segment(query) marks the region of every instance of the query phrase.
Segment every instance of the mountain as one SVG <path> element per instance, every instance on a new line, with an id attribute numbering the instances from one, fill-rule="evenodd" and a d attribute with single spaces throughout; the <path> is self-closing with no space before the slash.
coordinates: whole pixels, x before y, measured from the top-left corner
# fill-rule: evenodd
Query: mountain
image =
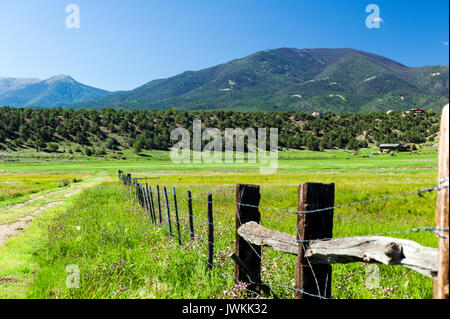
<path id="1" fill-rule="evenodd" d="M 47 107 L 54 107 L 107 96 L 110 92 L 85 85 L 78 82 L 69 76 L 63 75 L 58 75 L 43 81 L 35 79 L 0 78 L 0 105 L 6 105 L 14 107 L 26 107 L 30 106 Z"/>
<path id="2" fill-rule="evenodd" d="M 117 92 L 106 97 L 68 105 L 74 108 L 97 108 L 109 107 L 131 109 L 165 109 L 174 108 L 188 110 L 203 110 L 222 109 L 256 111 L 278 111 L 289 110 L 310 112 L 314 110 L 341 112 L 364 112 L 408 109 L 414 107 L 421 107 L 438 111 L 449 101 L 449 67 L 437 65 L 413 68 L 381 56 L 353 49 L 305 49 L 281 48 L 272 50 L 265 50 L 237 60 L 198 71 L 188 71 L 170 78 L 151 81 L 131 91 Z"/>
<path id="3" fill-rule="evenodd" d="M 381 56 L 353 49 L 305 49 L 281 48 L 272 50 L 265 50 L 237 60 L 198 71 L 188 71 L 170 78 L 151 81 L 131 91 L 122 91 L 102 98 L 69 105 L 74 108 L 96 108 L 109 107 L 131 109 L 166 109 L 173 108 L 191 110 L 227 109 L 253 111 L 278 111 L 289 110 L 310 112 L 314 110 L 341 112 L 364 112 L 408 109 L 414 107 L 422 107 L 439 111 L 448 102 L 449 88 L 449 66 L 428 66 L 413 68 Z"/>
<path id="4" fill-rule="evenodd" d="M 281 111 L 288 110 L 310 112 L 315 110 L 339 112 L 366 112 L 409 109 L 415 107 L 421 107 L 438 111 L 449 101 L 449 65 L 409 67 L 385 57 L 354 49 L 305 49 L 281 48 L 261 51 L 243 58 L 198 71 L 188 71 L 170 78 L 151 81 L 133 90 L 111 93 L 83 86 L 69 77 L 58 78 L 55 85 L 39 82 L 20 89 L 0 94 L 0 105 L 5 104 L 24 106 L 52 106 L 66 103 L 65 107 L 98 109 L 106 107 L 129 109 L 154 109 L 161 110 L 173 108 L 188 110 L 208 110 Z"/>
<path id="5" fill-rule="evenodd" d="M 19 89 L 24 87 L 27 85 L 37 83 L 41 81 L 40 79 L 26 78 L 20 78 L 4 77 L 0 77 L 0 95 L 8 91 Z"/>

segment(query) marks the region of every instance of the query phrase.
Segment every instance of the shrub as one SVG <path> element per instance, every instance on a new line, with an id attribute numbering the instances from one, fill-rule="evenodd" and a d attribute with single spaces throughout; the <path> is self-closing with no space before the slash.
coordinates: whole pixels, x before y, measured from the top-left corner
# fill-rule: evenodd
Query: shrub
<path id="1" fill-rule="evenodd" d="M 58 151 L 59 147 L 56 143 L 49 143 L 48 146 L 48 148 L 50 152 L 54 152 Z"/>
<path id="2" fill-rule="evenodd" d="M 57 186 L 60 187 L 65 187 L 69 185 L 70 185 L 70 181 L 66 179 L 61 179 L 63 180 L 59 180 L 57 183 Z"/>

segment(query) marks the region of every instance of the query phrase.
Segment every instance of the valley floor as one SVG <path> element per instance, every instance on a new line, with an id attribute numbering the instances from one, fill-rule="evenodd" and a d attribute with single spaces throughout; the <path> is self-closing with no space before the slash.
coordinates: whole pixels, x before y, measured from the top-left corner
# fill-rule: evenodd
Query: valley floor
<path id="1" fill-rule="evenodd" d="M 163 152 L 148 153 L 143 157 L 125 153 L 126 160 L 118 160 L 82 157 L 70 160 L 66 158 L 49 160 L 39 156 L 22 158 L 16 154 L 0 161 L 0 181 L 5 182 L 0 189 L 0 230 L 15 228 L 16 234 L 0 244 L 0 298 L 234 298 L 244 296 L 233 281 L 234 265 L 227 256 L 234 248 L 234 205 L 227 205 L 235 200 L 235 184 L 257 184 L 261 186 L 261 223 L 266 227 L 295 235 L 296 216 L 282 211 L 297 209 L 297 185 L 307 182 L 336 183 L 335 205 L 339 205 L 413 191 L 435 185 L 437 173 L 437 153 L 434 147 L 413 153 L 377 154 L 376 150 L 363 150 L 355 154 L 341 151 L 319 152 L 280 152 L 279 172 L 269 175 L 260 175 L 255 164 L 236 165 L 214 164 L 208 165 L 190 164 L 176 165 L 168 160 L 168 154 Z M 411 195 L 373 203 L 368 202 L 335 210 L 333 237 L 340 237 L 389 232 L 434 225 L 435 203 L 435 191 L 420 196 Z M 378 265 L 379 285 L 373 289 L 367 282 L 369 270 L 364 263 L 333 265 L 332 298 L 432 298 L 432 279 L 401 267 Z M 148 177 L 147 183 L 154 188 L 157 184 L 171 189 L 176 187 L 183 245 L 169 237 L 167 227 L 154 226 L 127 189 L 117 179 L 118 169 L 138 177 Z M 263 248 L 263 279 L 274 283 L 274 290 L 281 298 L 292 298 L 292 291 L 282 286 L 292 286 L 295 273 L 295 257 Z M 201 239 L 207 232 L 205 204 L 207 193 L 213 193 L 214 216 L 217 227 L 215 270 L 209 277 L 205 275 L 205 259 L 207 246 Z M 190 241 L 187 229 L 187 204 L 186 193 L 189 189 L 198 201 L 194 202 L 194 208 L 197 241 Z M 28 186 L 45 185 L 36 192 L 24 193 L 16 196 L 12 190 L 17 180 L 35 179 L 36 175 L 51 177 L 46 183 L 36 180 L 30 182 Z M 430 247 L 437 247 L 437 238 L 433 233 L 421 232 L 397 235 Z M 81 285 L 79 289 L 69 289 L 66 285 L 69 265 L 76 265 L 80 271 Z M 173 197 L 169 196 L 169 206 L 173 207 Z M 70 182 L 66 185 L 57 182 L 64 179 Z"/>

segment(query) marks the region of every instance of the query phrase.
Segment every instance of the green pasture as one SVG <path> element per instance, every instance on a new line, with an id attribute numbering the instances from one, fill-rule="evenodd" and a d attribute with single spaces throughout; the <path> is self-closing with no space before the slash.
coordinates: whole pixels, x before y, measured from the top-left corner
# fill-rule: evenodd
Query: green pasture
<path id="1" fill-rule="evenodd" d="M 0 172 L 19 173 L 89 173 L 106 172 L 112 175 L 121 170 L 137 173 L 147 173 L 165 171 L 192 171 L 197 172 L 226 171 L 230 172 L 237 171 L 248 171 L 259 172 L 260 167 L 268 166 L 260 163 L 248 163 L 246 159 L 244 164 L 208 163 L 173 163 L 170 158 L 170 151 L 144 151 L 139 155 L 134 154 L 131 150 L 125 150 L 120 153 L 119 159 L 108 156 L 71 156 L 63 154 L 55 155 L 44 153 L 12 153 L 7 156 L 0 156 Z M 308 172 L 354 172 L 358 171 L 372 173 L 383 171 L 398 172 L 409 170 L 433 172 L 437 167 L 437 149 L 434 144 L 413 152 L 398 152 L 381 154 L 378 149 L 363 149 L 359 151 L 328 150 L 322 152 L 289 150 L 279 151 L 278 156 L 278 172 L 289 172 L 293 173 Z"/>
<path id="2" fill-rule="evenodd" d="M 235 207 L 232 203 L 235 195 L 235 185 L 200 184 L 197 176 L 184 175 L 185 183 L 177 183 L 177 175 L 160 176 L 159 184 L 176 187 L 182 245 L 178 244 L 174 210 L 173 189 L 167 188 L 174 238 L 170 238 L 167 223 L 167 210 L 162 206 L 162 227 L 152 225 L 150 218 L 136 203 L 130 190 L 116 182 L 105 184 L 87 191 L 49 226 L 35 259 L 40 270 L 28 292 L 28 297 L 47 298 L 224 298 L 243 297 L 233 282 L 234 265 L 228 256 L 234 249 L 234 215 Z M 335 210 L 334 237 L 351 236 L 405 230 L 415 227 L 433 225 L 435 194 L 431 193 L 420 197 L 416 195 L 378 203 L 365 204 Z M 432 294 L 432 279 L 398 266 L 378 266 L 379 275 L 379 286 L 372 288 L 367 285 L 368 276 L 367 265 L 357 263 L 333 266 L 332 294 L 334 298 L 430 298 Z M 281 210 L 296 208 L 296 185 L 293 180 L 282 186 L 262 183 L 258 177 L 242 174 L 233 176 L 237 182 L 261 183 L 262 225 L 295 235 L 295 215 Z M 423 183 L 430 183 L 433 179 L 432 174 L 422 173 L 413 183 L 411 176 L 398 177 L 387 183 L 384 189 L 376 188 L 381 179 L 366 179 L 366 187 L 358 192 L 355 185 L 363 180 L 363 176 L 347 176 L 348 183 L 337 184 L 336 204 L 378 196 L 382 196 L 390 190 L 409 191 Z M 263 248 L 263 280 L 272 283 L 273 290 L 280 298 L 292 298 L 294 292 L 278 285 L 293 286 L 295 275 L 295 257 Z M 207 245 L 206 198 L 208 192 L 213 194 L 214 205 L 215 241 L 214 271 L 210 274 L 205 272 Z M 67 289 L 65 285 L 67 265 L 77 265 L 82 275 L 79 289 Z M 189 241 L 186 190 L 192 190 L 196 241 Z M 424 245 L 436 247 L 437 243 L 436 237 L 430 232 L 396 236 L 414 240 Z M 342 181 L 344 174 L 320 177 L 321 182 Z M 398 187 L 400 183 L 408 186 Z"/>
<path id="3" fill-rule="evenodd" d="M 26 173 L 8 173 L 0 172 L 0 208 L 15 203 L 19 203 L 35 195 L 42 195 L 50 191 L 66 187 L 79 182 L 86 178 L 88 174 L 46 173 L 47 174 L 38 173 L 40 174 Z"/>
<path id="4" fill-rule="evenodd" d="M 284 151 L 279 153 L 279 170 L 276 174 L 261 175 L 256 164 L 173 164 L 167 152 L 149 152 L 139 156 L 124 151 L 124 159 L 92 157 L 67 158 L 63 156 L 51 159 L 40 156 L 11 155 L 0 160 L 0 176 L 10 174 L 25 175 L 78 174 L 105 174 L 114 180 L 85 190 L 60 209 L 45 210 L 33 224 L 18 236 L 23 240 L 10 239 L 0 251 L 0 297 L 29 298 L 229 298 L 244 297 L 241 287 L 235 287 L 233 281 L 234 265 L 228 256 L 234 248 L 234 236 L 235 188 L 238 183 L 261 185 L 261 223 L 266 227 L 295 235 L 296 215 L 285 210 L 297 210 L 297 185 L 307 182 L 336 183 L 335 205 L 339 205 L 408 192 L 435 185 L 437 174 L 437 152 L 434 146 L 410 153 L 379 154 L 374 148 L 357 152 L 335 151 L 318 152 L 302 151 Z M 414 228 L 434 225 L 436 192 L 418 194 L 335 209 L 333 237 L 364 235 L 408 230 Z M 361 263 L 333 265 L 332 292 L 334 298 L 432 298 L 432 279 L 398 266 L 376 265 L 379 278 L 375 286 L 368 285 L 375 268 Z M 152 225 L 149 216 L 137 205 L 130 190 L 120 184 L 117 178 L 118 169 L 138 177 L 150 177 L 147 181 L 155 193 L 157 184 L 167 189 L 173 229 L 175 235 L 173 187 L 175 187 L 180 218 L 182 245 L 178 245 L 177 239 L 168 237 L 166 208 L 162 207 L 163 227 Z M 292 298 L 294 291 L 282 286 L 294 286 L 295 258 L 263 247 L 263 280 L 272 283 L 272 289 L 280 298 Z M 212 194 L 214 203 L 215 243 L 214 271 L 205 273 L 207 244 L 206 201 L 208 192 Z M 414 232 L 405 234 L 393 234 L 388 236 L 411 239 L 429 247 L 437 247 L 436 235 L 428 232 Z M 197 239 L 191 243 L 187 229 L 187 190 L 192 191 Z M 67 289 L 66 282 L 68 265 L 78 265 L 81 276 L 79 289 Z M 18 282 L 1 282 L 2 278 L 15 278 Z M 25 272 L 15 271 L 20 268 L 29 270 Z"/>

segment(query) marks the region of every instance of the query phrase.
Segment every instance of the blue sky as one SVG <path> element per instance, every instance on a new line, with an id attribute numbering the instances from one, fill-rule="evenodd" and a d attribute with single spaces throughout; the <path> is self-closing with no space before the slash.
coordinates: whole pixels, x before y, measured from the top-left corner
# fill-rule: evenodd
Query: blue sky
<path id="1" fill-rule="evenodd" d="M 0 76 L 47 78 L 59 74 L 68 74 L 83 83 L 109 90 L 129 90 L 154 79 L 169 77 L 187 70 L 197 70 L 251 54 L 261 50 L 283 47 L 308 48 L 336 48 L 349 47 L 382 55 L 409 66 L 417 66 L 449 63 L 449 0 L 416 1 L 392 0 L 283 0 L 229 0 L 225 1 L 209 0 L 127 0 L 34 0 L 0 0 Z M 379 29 L 368 29 L 365 24 L 366 16 L 365 7 L 371 3 L 379 5 L 382 22 Z M 73 3 L 80 7 L 80 29 L 66 29 L 66 6 Z"/>

